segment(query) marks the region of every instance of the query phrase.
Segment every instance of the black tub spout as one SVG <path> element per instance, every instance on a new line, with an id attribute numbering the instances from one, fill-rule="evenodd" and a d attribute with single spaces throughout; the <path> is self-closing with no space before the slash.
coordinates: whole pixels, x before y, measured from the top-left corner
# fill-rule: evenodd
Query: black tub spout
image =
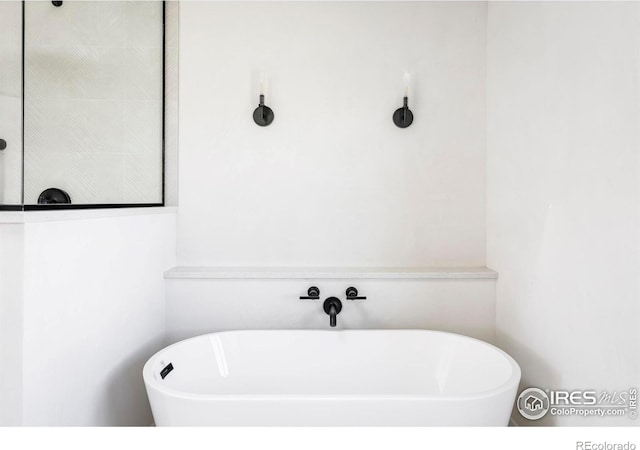
<path id="1" fill-rule="evenodd" d="M 334 297 L 330 297 L 325 300 L 323 307 L 326 314 L 330 316 L 330 327 L 336 327 L 337 323 L 337 316 L 340 312 L 342 308 L 342 303 L 338 298 Z"/>

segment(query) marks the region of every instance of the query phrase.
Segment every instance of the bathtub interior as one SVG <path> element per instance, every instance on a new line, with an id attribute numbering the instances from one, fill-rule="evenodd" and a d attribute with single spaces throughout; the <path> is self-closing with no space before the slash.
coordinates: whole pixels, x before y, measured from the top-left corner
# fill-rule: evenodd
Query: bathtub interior
<path id="1" fill-rule="evenodd" d="M 194 338 L 173 345 L 155 355 L 148 363 L 148 375 L 155 386 L 178 395 L 328 395 L 462 396 L 479 395 L 500 388 L 514 379 L 516 367 L 510 357 L 491 345 L 468 337 L 440 332 L 405 330 L 291 331 L 239 331 L 215 333 Z M 174 368 L 162 378 L 161 371 L 170 363 Z"/>

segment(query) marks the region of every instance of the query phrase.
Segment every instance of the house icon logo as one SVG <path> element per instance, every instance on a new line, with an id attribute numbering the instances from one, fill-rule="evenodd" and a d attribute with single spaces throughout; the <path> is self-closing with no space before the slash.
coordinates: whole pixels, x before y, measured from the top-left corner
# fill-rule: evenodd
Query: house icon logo
<path id="1" fill-rule="evenodd" d="M 549 398 L 545 392 L 538 388 L 527 388 L 521 392 L 517 400 L 517 408 L 522 416 L 530 420 L 538 420 L 545 416 L 549 409 Z"/>
<path id="2" fill-rule="evenodd" d="M 538 398 L 532 395 L 529 395 L 525 400 L 525 405 L 528 409 L 532 411 L 536 411 L 542 409 L 543 405 L 543 401 Z"/>

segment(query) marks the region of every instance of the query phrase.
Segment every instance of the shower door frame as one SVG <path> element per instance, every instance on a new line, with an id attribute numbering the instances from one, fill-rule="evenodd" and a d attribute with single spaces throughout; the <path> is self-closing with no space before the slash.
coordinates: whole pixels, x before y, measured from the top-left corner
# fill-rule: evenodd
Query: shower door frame
<path id="1" fill-rule="evenodd" d="M 6 205 L 0 204 L 0 211 L 23 211 L 56 210 L 101 209 L 126 208 L 165 207 L 165 156 L 165 98 L 166 94 L 165 89 L 166 29 L 166 1 L 162 0 L 162 52 L 161 71 L 162 75 L 161 128 L 161 155 L 162 161 L 161 165 L 162 169 L 161 180 L 161 202 L 157 203 L 126 203 L 70 204 L 25 204 L 24 192 L 25 174 L 25 147 L 24 143 L 25 127 L 25 37 L 26 22 L 25 18 L 26 0 L 22 0 L 22 19 L 21 58 L 21 115 L 21 132 L 22 136 L 21 151 L 21 204 L 16 204 Z"/>

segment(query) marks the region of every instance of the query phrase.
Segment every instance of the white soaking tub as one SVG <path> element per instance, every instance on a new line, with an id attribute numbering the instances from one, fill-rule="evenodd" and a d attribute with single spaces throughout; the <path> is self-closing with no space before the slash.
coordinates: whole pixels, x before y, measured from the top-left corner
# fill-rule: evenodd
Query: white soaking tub
<path id="1" fill-rule="evenodd" d="M 296 330 L 236 331 L 214 333 L 185 340 L 161 350 L 145 364 L 143 376 L 156 425 L 163 426 L 507 426 L 520 379 L 520 368 L 510 356 L 492 345 L 469 337 L 443 332 L 420 330 L 350 330 L 344 331 Z"/>

